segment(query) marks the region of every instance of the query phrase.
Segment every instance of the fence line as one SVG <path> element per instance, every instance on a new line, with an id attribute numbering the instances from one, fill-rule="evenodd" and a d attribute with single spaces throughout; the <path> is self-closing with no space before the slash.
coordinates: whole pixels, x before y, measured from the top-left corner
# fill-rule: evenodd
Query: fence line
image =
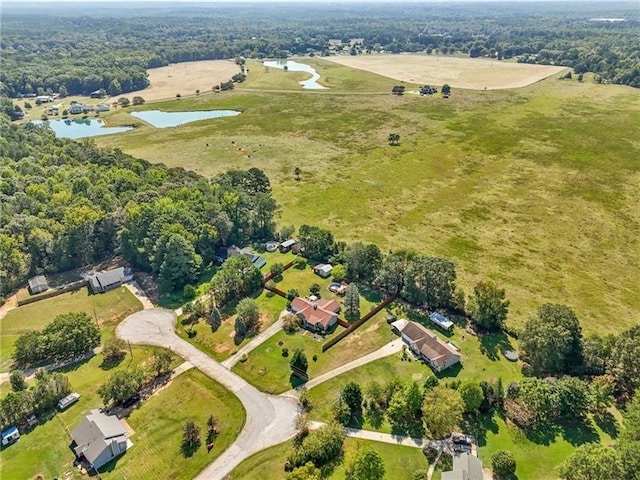
<path id="1" fill-rule="evenodd" d="M 67 285 L 62 288 L 45 293 L 30 297 L 23 300 L 18 300 L 18 306 L 21 306 L 33 303 L 42 300 L 54 297 L 72 291 L 76 291 L 80 289 L 88 284 L 88 280 L 80 280 Z"/>

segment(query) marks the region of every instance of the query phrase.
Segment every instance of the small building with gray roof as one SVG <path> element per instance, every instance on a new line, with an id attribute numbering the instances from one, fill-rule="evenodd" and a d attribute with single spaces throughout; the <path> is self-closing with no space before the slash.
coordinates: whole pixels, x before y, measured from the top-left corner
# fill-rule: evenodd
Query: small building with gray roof
<path id="1" fill-rule="evenodd" d="M 482 461 L 478 458 L 468 453 L 462 453 L 453 457 L 453 470 L 441 473 L 441 480 L 483 480 L 484 477 L 482 465 Z"/>

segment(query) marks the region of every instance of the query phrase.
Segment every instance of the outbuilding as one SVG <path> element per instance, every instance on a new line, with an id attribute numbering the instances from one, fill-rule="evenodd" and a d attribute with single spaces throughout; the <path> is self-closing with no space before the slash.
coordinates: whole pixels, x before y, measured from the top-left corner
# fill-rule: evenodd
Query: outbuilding
<path id="1" fill-rule="evenodd" d="M 333 268 L 332 265 L 328 264 L 319 264 L 313 267 L 314 274 L 315 273 L 318 275 L 323 278 L 328 278 L 330 275 Z"/>
<path id="2" fill-rule="evenodd" d="M 13 426 L 1 432 L 1 443 L 3 447 L 11 444 L 16 442 L 20 438 L 20 434 L 16 426 Z"/>
<path id="3" fill-rule="evenodd" d="M 45 291 L 49 289 L 48 283 L 45 276 L 39 275 L 29 279 L 29 291 L 33 294 L 37 294 Z"/>
<path id="4" fill-rule="evenodd" d="M 78 458 L 83 458 L 96 470 L 125 452 L 132 444 L 128 438 L 127 430 L 120 420 L 115 416 L 105 414 L 95 408 L 88 413 L 71 433 L 75 445 L 73 448 Z"/>
<path id="5" fill-rule="evenodd" d="M 293 246 L 294 246 L 296 242 L 294 239 L 290 239 L 280 243 L 279 248 L 280 252 L 284 253 L 290 251 Z"/>

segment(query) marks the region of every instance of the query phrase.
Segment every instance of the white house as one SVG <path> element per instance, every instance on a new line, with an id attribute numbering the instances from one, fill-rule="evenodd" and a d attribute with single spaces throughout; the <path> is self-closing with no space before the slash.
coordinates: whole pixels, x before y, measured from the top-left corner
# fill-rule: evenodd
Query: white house
<path id="1" fill-rule="evenodd" d="M 124 453 L 132 444 L 127 438 L 127 430 L 116 416 L 109 416 L 96 409 L 91 411 L 82 419 L 80 423 L 71 433 L 75 445 L 74 450 L 78 458 L 84 458 L 94 469 L 98 469 L 113 459 Z"/>
<path id="2" fill-rule="evenodd" d="M 75 103 L 70 105 L 69 109 L 69 113 L 74 114 L 80 114 L 84 112 L 84 105 L 79 103 Z"/>

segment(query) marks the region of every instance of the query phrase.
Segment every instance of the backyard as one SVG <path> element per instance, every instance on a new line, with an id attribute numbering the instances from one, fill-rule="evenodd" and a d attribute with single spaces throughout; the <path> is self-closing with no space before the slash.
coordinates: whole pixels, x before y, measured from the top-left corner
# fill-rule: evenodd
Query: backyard
<path id="1" fill-rule="evenodd" d="M 124 287 L 120 287 L 103 294 L 90 295 L 85 288 L 16 308 L 8 312 L 4 318 L 0 319 L 0 345 L 2 349 L 0 353 L 0 371 L 7 371 L 12 363 L 11 356 L 14 350 L 13 346 L 19 335 L 34 330 L 42 329 L 58 315 L 73 312 L 84 312 L 92 318 L 96 318 L 101 328 L 103 341 L 113 336 L 117 325 L 122 319 L 131 314 L 142 309 L 142 305 L 129 290 Z"/>
<path id="2" fill-rule="evenodd" d="M 4 465 L 11 465 L 11 471 L 15 478 L 32 478 L 39 474 L 46 478 L 63 477 L 68 471 L 73 476 L 77 470 L 73 468 L 74 454 L 69 448 L 70 441 L 65 432 L 63 424 L 72 430 L 89 409 L 102 407 L 102 401 L 96 391 L 102 383 L 106 382 L 113 372 L 146 362 L 156 349 L 152 347 L 132 347 L 133 357 L 129 355 L 115 368 L 106 370 L 101 367 L 102 355 L 97 355 L 86 361 L 58 371 L 68 375 L 72 390 L 82 395 L 77 403 L 50 419 L 41 419 L 42 423 L 29 432 L 22 435 L 18 443 L 0 452 L 0 462 Z M 2 383 L 0 394 L 5 395 L 9 390 L 9 383 Z M 174 356 L 173 366 L 178 363 Z"/>

